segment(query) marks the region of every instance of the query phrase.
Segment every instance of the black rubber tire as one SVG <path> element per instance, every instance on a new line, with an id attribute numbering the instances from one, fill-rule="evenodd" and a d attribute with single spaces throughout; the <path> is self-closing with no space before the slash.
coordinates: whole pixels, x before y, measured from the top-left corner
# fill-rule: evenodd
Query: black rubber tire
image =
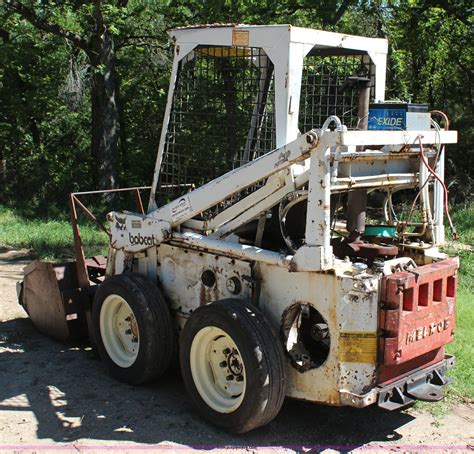
<path id="1" fill-rule="evenodd" d="M 92 309 L 92 319 L 94 338 L 100 358 L 107 366 L 111 375 L 119 380 L 135 385 L 150 382 L 156 379 L 167 370 L 176 351 L 176 341 L 169 306 L 157 286 L 147 280 L 144 276 L 134 273 L 124 273 L 105 280 L 99 287 L 94 297 Z M 116 364 L 110 357 L 105 348 L 100 331 L 100 312 L 105 298 L 112 294 L 116 294 L 123 297 L 133 311 L 137 322 L 140 335 L 139 351 L 136 360 L 128 367 L 122 367 Z"/>
<path id="2" fill-rule="evenodd" d="M 283 403 L 286 389 L 286 365 L 283 350 L 279 340 L 273 333 L 267 321 L 258 309 L 246 302 L 234 299 L 225 299 L 199 308 L 190 317 L 183 329 L 180 342 L 180 360 L 182 375 L 186 388 L 198 410 L 204 418 L 232 433 L 244 433 L 268 423 L 277 415 Z M 241 354 L 246 372 L 247 385 L 243 401 L 237 409 L 230 413 L 223 413 L 215 411 L 202 399 L 194 383 L 190 365 L 190 352 L 193 340 L 197 333 L 203 328 L 209 326 L 215 326 L 225 331 L 235 342 Z M 260 351 L 261 355 L 256 354 Z"/>

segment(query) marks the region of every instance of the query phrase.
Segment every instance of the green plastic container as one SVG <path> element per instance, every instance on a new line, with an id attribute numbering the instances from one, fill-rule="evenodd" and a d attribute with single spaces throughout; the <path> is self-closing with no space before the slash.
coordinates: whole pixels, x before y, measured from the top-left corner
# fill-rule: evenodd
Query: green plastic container
<path id="1" fill-rule="evenodd" d="M 392 226 L 374 225 L 370 225 L 365 228 L 364 236 L 375 237 L 383 237 L 392 238 L 397 236 L 396 233 L 396 227 Z"/>

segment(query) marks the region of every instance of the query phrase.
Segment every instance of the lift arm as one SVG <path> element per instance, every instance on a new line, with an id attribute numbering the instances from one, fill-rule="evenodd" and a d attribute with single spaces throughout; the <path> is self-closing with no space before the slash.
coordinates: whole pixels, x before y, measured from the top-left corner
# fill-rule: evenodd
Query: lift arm
<path id="1" fill-rule="evenodd" d="M 108 216 L 111 223 L 111 245 L 116 249 L 123 249 L 129 252 L 137 252 L 159 244 L 170 236 L 172 229 L 244 189 L 287 168 L 291 165 L 309 158 L 311 151 L 318 146 L 319 140 L 318 131 L 312 130 L 289 144 L 274 150 L 238 168 L 231 171 L 153 211 L 147 215 L 113 212 Z"/>
<path id="2" fill-rule="evenodd" d="M 353 146 L 384 145 L 403 146 L 412 145 L 420 133 L 424 134 L 426 144 L 437 142 L 436 132 L 396 131 L 330 131 L 312 130 L 290 143 L 266 154 L 261 157 L 225 174 L 153 211 L 147 215 L 114 212 L 110 214 L 112 247 L 130 252 L 138 252 L 169 239 L 173 228 L 192 220 L 195 216 L 220 203 L 242 190 L 313 156 L 319 156 L 317 168 L 313 166 L 313 175 L 317 169 L 318 178 L 309 178 L 310 188 L 317 183 L 316 179 L 327 180 L 328 184 L 316 188 L 314 196 L 316 201 L 328 198 L 332 185 L 364 185 L 364 175 L 357 175 L 348 182 L 328 180 L 331 169 L 329 164 L 330 150 Z M 269 179 L 264 187 L 222 212 L 208 223 L 215 229 L 224 226 L 217 236 L 221 238 L 243 223 L 247 222 L 275 204 L 296 187 L 307 183 L 311 171 L 302 174 L 290 185 Z M 389 176 L 383 171 L 384 161 L 380 159 L 380 175 L 371 175 L 370 184 L 374 179 L 378 185 L 380 179 L 389 180 L 390 185 L 397 186 L 397 175 Z M 443 143 L 453 143 L 457 141 L 456 131 L 442 131 L 439 140 Z M 338 158 L 344 161 L 346 153 L 350 161 L 367 159 L 364 153 L 350 153 L 345 151 Z M 307 214 L 314 219 L 323 217 L 314 212 L 320 209 L 328 210 L 325 202 L 322 207 L 312 205 Z M 398 154 L 389 151 L 381 153 L 387 155 L 387 159 Z M 321 236 L 311 232 L 306 232 L 310 234 L 307 239 Z M 416 149 L 405 154 L 418 154 Z M 406 178 L 401 178 L 400 182 L 406 184 Z"/>

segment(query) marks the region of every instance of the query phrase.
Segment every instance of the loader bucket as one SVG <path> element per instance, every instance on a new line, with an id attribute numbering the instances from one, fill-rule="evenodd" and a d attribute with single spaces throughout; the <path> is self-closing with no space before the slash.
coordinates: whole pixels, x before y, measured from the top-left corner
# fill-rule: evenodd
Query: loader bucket
<path id="1" fill-rule="evenodd" d="M 31 262 L 24 270 L 24 281 L 20 284 L 19 301 L 29 315 L 36 328 L 43 333 L 58 340 L 69 342 L 84 338 L 88 335 L 86 314 L 90 307 L 96 285 L 92 285 L 82 289 L 78 287 L 77 278 L 76 262 L 54 263 L 39 260 Z M 89 274 L 97 274 L 97 270 L 103 267 L 104 263 L 98 263 L 97 258 L 94 265 L 94 260 L 86 262 L 93 262 L 88 270 Z"/>
<path id="2" fill-rule="evenodd" d="M 77 207 L 83 210 L 86 216 L 102 230 L 106 235 L 110 236 L 107 227 L 97 219 L 85 204 L 81 201 L 80 197 L 92 195 L 129 192 L 134 194 L 136 210 L 143 214 L 144 210 L 140 190 L 147 190 L 151 187 L 134 187 L 129 188 L 71 193 L 69 198 L 74 244 L 74 250 L 75 260 L 61 263 L 54 263 L 40 260 L 34 261 L 24 269 L 24 280 L 17 284 L 19 302 L 28 314 L 36 328 L 43 333 L 58 340 L 68 342 L 79 340 L 88 336 L 93 344 L 91 328 L 90 324 L 92 300 L 96 290 L 105 277 L 107 258 L 102 256 L 95 256 L 89 259 L 85 258 L 78 222 Z"/>

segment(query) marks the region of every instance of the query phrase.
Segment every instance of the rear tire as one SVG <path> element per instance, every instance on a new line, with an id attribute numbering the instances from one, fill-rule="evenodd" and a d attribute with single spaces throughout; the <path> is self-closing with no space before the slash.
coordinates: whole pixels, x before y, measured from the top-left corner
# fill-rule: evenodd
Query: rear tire
<path id="1" fill-rule="evenodd" d="M 155 380 L 167 370 L 175 353 L 175 337 L 169 307 L 158 288 L 141 275 L 134 273 L 115 275 L 104 281 L 99 287 L 95 295 L 92 309 L 92 323 L 95 341 L 100 358 L 108 367 L 110 374 L 117 379 L 132 384 L 141 384 Z"/>
<path id="2" fill-rule="evenodd" d="M 274 336 L 268 323 L 260 312 L 254 307 L 240 300 L 226 299 L 201 307 L 195 311 L 187 322 L 181 335 L 180 360 L 184 383 L 191 397 L 202 416 L 214 424 L 234 433 L 244 433 L 270 422 L 278 413 L 284 400 L 286 387 L 286 366 L 282 347 L 278 338 Z"/>

